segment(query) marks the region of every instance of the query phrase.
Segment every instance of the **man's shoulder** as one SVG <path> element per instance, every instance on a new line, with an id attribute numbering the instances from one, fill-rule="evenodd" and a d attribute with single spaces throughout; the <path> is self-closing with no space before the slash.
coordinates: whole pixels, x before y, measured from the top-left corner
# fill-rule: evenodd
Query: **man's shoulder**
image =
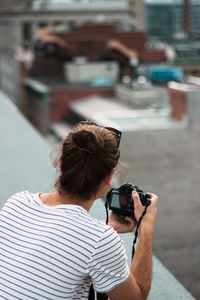
<path id="1" fill-rule="evenodd" d="M 110 229 L 112 230 L 114 229 L 110 227 L 112 226 L 108 226 L 104 220 L 100 220 L 92 216 L 88 213 L 86 214 L 88 215 L 85 215 L 84 221 L 86 225 L 86 227 L 89 226 L 90 226 L 90 227 L 93 233 L 93 229 L 97 234 L 98 231 L 98 235 L 100 239 L 101 238 L 103 234 L 104 235 L 106 231 Z"/>
<path id="2" fill-rule="evenodd" d="M 32 193 L 26 190 L 18 192 L 15 192 L 17 193 L 11 195 L 8 199 L 8 201 L 14 200 L 18 201 L 17 200 L 21 201 L 19 200 L 28 200 L 31 196 L 32 198 Z"/>

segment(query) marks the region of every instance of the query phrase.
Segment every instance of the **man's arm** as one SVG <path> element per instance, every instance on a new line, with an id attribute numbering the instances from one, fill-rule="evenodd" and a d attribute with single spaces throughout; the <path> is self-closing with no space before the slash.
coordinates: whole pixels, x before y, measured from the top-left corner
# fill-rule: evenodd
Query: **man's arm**
<path id="1" fill-rule="evenodd" d="M 142 300 L 147 299 L 148 294 L 150 290 L 152 277 L 152 247 L 153 237 L 154 223 L 156 216 L 157 209 L 156 206 L 158 200 L 157 196 L 153 194 L 149 194 L 151 197 L 151 204 L 148 208 L 146 214 L 143 218 L 140 227 L 140 235 L 139 239 L 133 260 L 130 267 L 130 275 L 128 279 L 124 282 L 107 293 L 109 298 L 112 300 L 118 300 L 122 299 L 131 300 Z M 144 208 L 140 202 L 137 192 L 133 191 L 132 195 L 134 202 L 134 209 L 136 220 L 138 221 L 143 212 Z M 128 230 L 129 232 L 131 227 L 130 224 L 131 222 L 134 227 L 134 223 L 133 219 L 127 218 L 125 220 L 129 221 Z M 121 232 L 119 227 L 117 232 Z M 114 224 L 115 229 L 117 224 Z M 123 226 L 123 233 L 124 231 L 124 223 Z M 110 223 L 112 226 L 112 219 Z"/>

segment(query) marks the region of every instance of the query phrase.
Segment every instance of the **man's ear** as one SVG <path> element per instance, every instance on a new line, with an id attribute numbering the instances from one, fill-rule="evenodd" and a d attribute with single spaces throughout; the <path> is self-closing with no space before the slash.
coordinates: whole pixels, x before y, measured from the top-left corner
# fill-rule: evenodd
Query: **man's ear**
<path id="1" fill-rule="evenodd" d="M 111 184 L 112 181 L 112 178 L 116 169 L 117 168 L 113 168 L 111 172 L 106 178 L 106 182 L 108 186 L 112 186 L 112 182 Z"/>

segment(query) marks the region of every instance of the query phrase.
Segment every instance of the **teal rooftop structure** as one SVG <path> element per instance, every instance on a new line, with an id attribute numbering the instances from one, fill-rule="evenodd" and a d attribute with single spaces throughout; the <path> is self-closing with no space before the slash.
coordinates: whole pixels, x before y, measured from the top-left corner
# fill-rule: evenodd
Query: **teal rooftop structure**
<path id="1" fill-rule="evenodd" d="M 50 158 L 51 148 L 41 135 L 34 129 L 22 115 L 13 103 L 0 91 L 0 166 L 0 206 L 1 208 L 8 197 L 17 192 L 24 190 L 29 190 L 33 192 L 47 192 L 53 189 L 54 181 L 56 177 L 56 173 L 51 165 Z M 153 300 L 190 300 L 194 299 L 193 297 L 181 284 L 162 264 L 155 256 L 154 258 L 153 279 L 151 292 L 148 299 Z M 105 212 L 102 200 L 98 200 L 92 209 L 91 214 L 100 219 L 105 218 Z M 127 249 L 127 254 L 131 253 L 131 249 L 133 237 L 133 234 L 123 234 L 122 238 Z"/>

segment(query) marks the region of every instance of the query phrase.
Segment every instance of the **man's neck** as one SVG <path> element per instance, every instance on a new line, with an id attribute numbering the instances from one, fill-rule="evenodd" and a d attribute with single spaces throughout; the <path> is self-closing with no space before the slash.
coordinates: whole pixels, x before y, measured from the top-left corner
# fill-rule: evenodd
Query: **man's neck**
<path id="1" fill-rule="evenodd" d="M 95 200 L 94 198 L 87 200 L 79 199 L 81 198 L 71 197 L 70 195 L 64 194 L 63 195 L 56 191 L 55 192 L 44 194 L 42 192 L 39 196 L 41 200 L 44 204 L 48 206 L 65 205 L 77 205 L 82 206 L 85 210 L 89 211 L 91 207 Z"/>

